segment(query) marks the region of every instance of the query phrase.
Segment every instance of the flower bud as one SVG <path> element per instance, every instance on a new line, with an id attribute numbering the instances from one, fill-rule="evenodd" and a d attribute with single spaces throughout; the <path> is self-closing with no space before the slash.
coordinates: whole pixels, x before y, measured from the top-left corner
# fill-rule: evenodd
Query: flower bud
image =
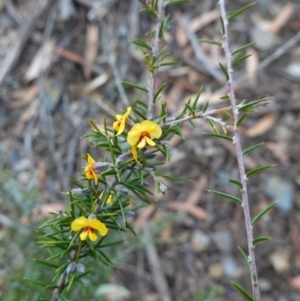
<path id="1" fill-rule="evenodd" d="M 145 158 L 148 159 L 154 159 L 156 156 L 156 154 L 154 153 L 145 153 Z"/>
<path id="2" fill-rule="evenodd" d="M 76 270 L 80 273 L 84 273 L 85 271 L 85 266 L 81 263 L 77 263 L 76 268 Z"/>
<path id="3" fill-rule="evenodd" d="M 93 168 L 96 173 L 100 173 L 105 171 L 109 169 L 111 166 L 111 164 L 107 162 L 96 162 L 95 164 L 94 162 Z"/>
<path id="4" fill-rule="evenodd" d="M 94 214 L 90 214 L 88 217 L 89 220 L 94 219 L 96 219 L 96 215 Z"/>
<path id="5" fill-rule="evenodd" d="M 80 188 L 76 188 L 71 190 L 72 195 L 77 195 L 83 197 L 81 196 L 85 196 L 89 194 L 89 189 L 87 188 L 82 189 Z"/>
<path id="6" fill-rule="evenodd" d="M 67 270 L 67 274 L 73 273 L 75 271 L 76 267 L 76 263 L 74 262 L 72 262 L 68 265 Z"/>
<path id="7" fill-rule="evenodd" d="M 126 217 L 134 217 L 136 215 L 135 212 L 131 211 L 126 211 L 125 214 Z"/>
<path id="8" fill-rule="evenodd" d="M 126 153 L 125 153 L 121 155 L 117 158 L 116 163 L 117 164 L 121 162 L 124 162 L 133 158 L 131 151 Z"/>

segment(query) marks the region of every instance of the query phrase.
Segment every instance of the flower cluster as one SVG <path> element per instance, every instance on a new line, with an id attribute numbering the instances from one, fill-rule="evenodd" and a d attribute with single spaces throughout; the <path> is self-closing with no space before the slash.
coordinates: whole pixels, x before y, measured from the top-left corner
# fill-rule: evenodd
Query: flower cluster
<path id="1" fill-rule="evenodd" d="M 157 144 L 153 140 L 153 138 L 157 139 L 162 135 L 162 130 L 160 126 L 156 123 L 149 120 L 145 120 L 140 123 L 134 124 L 127 134 L 127 141 L 131 148 L 132 155 L 136 162 L 138 162 L 138 149 L 144 148 L 148 146 L 154 146 Z M 113 128 L 117 132 L 116 137 L 124 132 L 126 127 L 126 123 L 129 118 L 129 115 L 131 111 L 131 107 L 129 107 L 124 115 L 116 115 L 116 120 L 113 124 Z"/>

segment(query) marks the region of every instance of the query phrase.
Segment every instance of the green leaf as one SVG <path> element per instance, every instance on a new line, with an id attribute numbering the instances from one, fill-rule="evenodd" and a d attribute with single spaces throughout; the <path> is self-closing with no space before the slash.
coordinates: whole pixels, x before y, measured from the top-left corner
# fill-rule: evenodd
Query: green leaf
<path id="1" fill-rule="evenodd" d="M 203 133 L 205 135 L 218 138 L 224 139 L 232 142 L 233 140 L 232 138 L 226 135 L 219 134 L 213 133 L 205 133 L 207 132 Z"/>
<path id="2" fill-rule="evenodd" d="M 170 0 L 165 3 L 165 7 L 177 4 L 186 3 L 190 2 L 190 0 Z"/>
<path id="3" fill-rule="evenodd" d="M 232 179 L 227 180 L 231 183 L 232 183 L 236 185 L 240 188 L 242 189 L 243 187 L 241 182 L 233 179 Z"/>
<path id="4" fill-rule="evenodd" d="M 220 135 L 219 134 L 219 132 L 214 122 L 208 117 L 207 116 L 206 120 L 211 126 L 215 133 L 216 134 Z"/>
<path id="5" fill-rule="evenodd" d="M 223 64 L 219 62 L 219 64 L 220 68 L 224 75 L 227 81 L 229 81 L 229 76 L 227 71 Z"/>
<path id="6" fill-rule="evenodd" d="M 249 301 L 256 301 L 251 296 L 245 289 L 235 282 L 233 281 L 231 281 L 231 283 L 245 298 Z"/>
<path id="7" fill-rule="evenodd" d="M 32 279 L 27 278 L 23 278 L 23 280 L 28 281 L 41 286 L 46 287 L 48 286 L 48 284 L 43 282 Z"/>
<path id="8" fill-rule="evenodd" d="M 229 98 L 229 96 L 227 95 L 223 95 L 225 96 L 220 97 L 220 99 L 228 100 Z"/>
<path id="9" fill-rule="evenodd" d="M 250 266 L 248 258 L 244 251 L 238 246 L 238 248 L 246 264 L 250 271 Z"/>
<path id="10" fill-rule="evenodd" d="M 237 122 L 237 127 L 241 126 L 240 125 L 249 114 L 249 112 L 246 113 L 239 118 Z"/>
<path id="11" fill-rule="evenodd" d="M 201 87 L 197 93 L 197 94 L 193 102 L 192 107 L 195 111 L 197 106 L 197 105 L 203 89 L 203 86 L 201 86 Z"/>
<path id="12" fill-rule="evenodd" d="M 135 88 L 145 92 L 148 93 L 148 88 L 140 86 L 136 84 L 130 82 L 124 81 L 122 81 L 122 84 L 132 88 Z"/>
<path id="13" fill-rule="evenodd" d="M 60 265 L 55 264 L 45 261 L 37 259 L 34 259 L 34 261 L 38 262 L 38 263 L 46 265 L 50 267 L 52 267 L 57 269 L 59 266 Z"/>
<path id="14" fill-rule="evenodd" d="M 258 167 L 251 170 L 246 174 L 247 178 L 248 178 L 252 175 L 254 174 L 262 171 L 275 166 L 274 164 L 270 165 L 267 165 Z"/>
<path id="15" fill-rule="evenodd" d="M 243 155 L 244 155 L 250 152 L 255 149 L 264 144 L 265 143 L 259 143 L 255 145 L 248 148 L 243 151 Z"/>
<path id="16" fill-rule="evenodd" d="M 271 239 L 270 237 L 266 236 L 261 236 L 256 238 L 252 241 L 252 245 L 254 246 L 258 243 L 263 241 L 267 241 Z"/>
<path id="17" fill-rule="evenodd" d="M 156 103 L 158 99 L 158 97 L 166 85 L 166 83 L 163 83 L 156 92 L 154 96 L 154 100 L 153 98 L 154 103 Z"/>
<path id="18" fill-rule="evenodd" d="M 242 200 L 239 198 L 229 194 L 224 193 L 219 191 L 212 190 L 208 190 L 206 191 L 211 192 L 217 195 L 230 199 L 240 204 L 242 204 Z"/>
<path id="19" fill-rule="evenodd" d="M 141 39 L 136 39 L 132 41 L 131 42 L 131 43 L 143 48 L 145 48 L 151 51 L 152 51 L 152 49 L 151 45 L 150 45 L 143 40 Z"/>
<path id="20" fill-rule="evenodd" d="M 215 45 L 222 46 L 222 43 L 214 40 L 204 39 L 198 39 L 198 41 L 202 43 L 206 43 Z"/>
<path id="21" fill-rule="evenodd" d="M 234 51 L 233 51 L 231 55 L 233 56 L 234 55 L 248 48 L 249 47 L 250 47 L 256 44 L 256 42 L 252 42 L 250 43 L 249 43 L 240 47 Z"/>
<path id="22" fill-rule="evenodd" d="M 255 1 L 254 3 L 251 3 L 247 5 L 236 11 L 228 13 L 228 20 L 229 22 L 239 15 L 243 13 L 245 11 L 250 8 L 254 5 L 255 5 Z"/>
<path id="23" fill-rule="evenodd" d="M 160 67 L 169 66 L 181 65 L 181 62 L 179 61 L 169 61 L 171 62 L 166 62 L 162 63 L 159 65 Z"/>
<path id="24" fill-rule="evenodd" d="M 240 63 L 247 59 L 248 57 L 252 56 L 252 54 L 249 54 L 245 55 L 236 59 L 237 60 L 233 61 L 232 66 L 234 68 Z"/>
<path id="25" fill-rule="evenodd" d="M 266 213 L 273 207 L 274 207 L 277 202 L 278 201 L 272 203 L 260 212 L 252 219 L 252 225 L 253 225 Z"/>
<path id="26" fill-rule="evenodd" d="M 239 112 L 241 111 L 245 111 L 263 102 L 265 102 L 269 100 L 269 98 L 265 97 L 267 98 L 264 98 L 250 102 L 246 104 L 242 105 L 238 105 L 237 107 Z"/>
<path id="27" fill-rule="evenodd" d="M 152 9 L 147 7 L 148 8 L 144 8 L 140 11 L 143 12 L 145 12 L 154 17 L 157 18 L 157 16 L 156 11 Z"/>
<path id="28" fill-rule="evenodd" d="M 225 30 L 224 21 L 222 17 L 220 15 L 220 20 L 221 24 L 222 34 L 225 34 Z"/>

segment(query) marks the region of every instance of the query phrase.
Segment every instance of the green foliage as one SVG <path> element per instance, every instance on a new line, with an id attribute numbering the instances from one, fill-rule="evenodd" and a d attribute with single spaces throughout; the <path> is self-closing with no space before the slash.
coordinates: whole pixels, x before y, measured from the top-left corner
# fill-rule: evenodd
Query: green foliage
<path id="1" fill-rule="evenodd" d="M 229 75 L 226 68 L 223 64 L 219 62 L 219 66 L 224 75 L 226 79 L 226 81 L 229 81 Z"/>
<path id="2" fill-rule="evenodd" d="M 265 214 L 272 208 L 276 205 L 277 202 L 273 202 L 255 216 L 252 220 L 252 225 L 253 225 Z"/>
<path id="3" fill-rule="evenodd" d="M 276 166 L 273 164 L 271 165 L 267 165 L 258 167 L 253 169 L 246 173 L 248 174 L 246 174 L 247 178 L 248 178 L 253 175 L 257 173 L 267 169 Z"/>
<path id="4" fill-rule="evenodd" d="M 204 39 L 198 39 L 198 41 L 202 43 L 206 43 L 214 45 L 218 45 L 218 46 L 222 47 L 222 43 L 214 40 Z"/>
<path id="5" fill-rule="evenodd" d="M 244 155 L 261 146 L 262 144 L 263 146 L 263 143 L 259 143 L 255 145 L 248 148 L 243 151 L 243 155 Z"/>
<path id="6" fill-rule="evenodd" d="M 232 56 L 250 47 L 255 45 L 256 43 L 257 42 L 252 42 L 247 44 L 246 44 L 240 47 L 231 53 Z"/>
<path id="7" fill-rule="evenodd" d="M 254 246 L 258 243 L 263 241 L 267 241 L 271 239 L 270 237 L 266 236 L 261 236 L 256 238 L 255 238 L 252 243 L 253 247 Z"/>
<path id="8" fill-rule="evenodd" d="M 233 12 L 229 12 L 227 13 L 228 15 L 228 20 L 229 22 L 233 20 L 236 17 L 240 15 L 248 9 L 252 7 L 254 4 L 255 6 L 255 2 L 253 3 L 251 3 L 245 6 L 240 9 Z"/>
<path id="9" fill-rule="evenodd" d="M 239 198 L 232 195 L 228 194 L 218 191 L 212 190 L 208 190 L 208 192 L 211 192 L 217 195 L 230 199 L 238 203 L 238 204 L 242 204 L 242 200 Z"/>
<path id="10" fill-rule="evenodd" d="M 250 266 L 249 262 L 248 257 L 243 250 L 243 249 L 238 246 L 239 252 L 240 250 L 241 255 L 247 266 L 250 271 Z"/>
<path id="11" fill-rule="evenodd" d="M 249 301 L 255 301 L 247 291 L 241 286 L 235 282 L 233 281 L 231 281 L 231 283 L 234 287 L 234 288 L 238 290 L 245 299 Z"/>

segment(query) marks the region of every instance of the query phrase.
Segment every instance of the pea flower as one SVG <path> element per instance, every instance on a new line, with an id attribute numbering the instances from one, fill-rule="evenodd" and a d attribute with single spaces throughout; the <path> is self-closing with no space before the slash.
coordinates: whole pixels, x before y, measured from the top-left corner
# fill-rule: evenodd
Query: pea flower
<path id="1" fill-rule="evenodd" d="M 98 236 L 97 237 L 97 232 L 94 230 L 97 230 L 101 236 L 105 236 L 107 234 L 108 230 L 105 224 L 96 219 L 96 216 L 93 214 L 91 214 L 88 219 L 86 217 L 82 216 L 74 220 L 71 225 L 71 230 L 75 232 L 82 230 L 80 229 L 84 229 L 80 235 L 80 240 L 85 241 L 88 236 L 91 241 L 96 241 Z"/>
<path id="2" fill-rule="evenodd" d="M 89 180 L 94 180 L 96 186 L 98 183 L 98 174 L 110 168 L 111 166 L 111 164 L 106 162 L 95 162 L 95 161 L 91 155 L 87 154 L 88 155 L 87 162 L 88 160 L 88 164 L 85 168 L 85 170 L 86 178 Z"/>
<path id="3" fill-rule="evenodd" d="M 117 133 L 116 136 L 120 135 L 124 130 L 125 128 L 126 122 L 128 118 L 131 111 L 131 107 L 128 107 L 126 113 L 123 115 L 116 115 L 116 120 L 118 120 L 114 122 L 113 125 L 114 130 L 118 132 Z"/>
<path id="4" fill-rule="evenodd" d="M 131 147 L 132 154 L 135 160 L 138 162 L 137 151 L 138 147 L 140 149 L 146 147 L 147 145 L 154 146 L 157 144 L 151 139 L 154 138 L 158 138 L 162 135 L 162 130 L 160 126 L 154 122 L 148 120 L 144 120 L 142 123 L 138 123 L 134 125 L 130 131 L 128 132 L 127 141 Z"/>

